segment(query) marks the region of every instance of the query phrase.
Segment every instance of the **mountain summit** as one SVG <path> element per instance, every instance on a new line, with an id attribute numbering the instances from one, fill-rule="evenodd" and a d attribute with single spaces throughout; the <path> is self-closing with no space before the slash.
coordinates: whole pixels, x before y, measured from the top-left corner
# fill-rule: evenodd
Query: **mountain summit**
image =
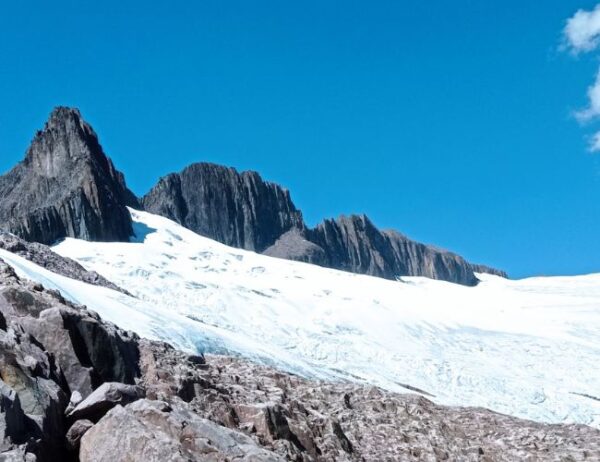
<path id="1" fill-rule="evenodd" d="M 0 179 L 0 222 L 4 229 L 28 240 L 49 244 L 64 237 L 70 237 L 100 241 L 125 241 L 132 233 L 131 218 L 126 206 L 139 206 L 136 197 L 127 189 L 123 175 L 116 170 L 109 158 L 105 155 L 94 131 L 83 119 L 77 109 L 58 107 L 52 111 L 43 129 L 37 132 L 26 154 L 25 159 Z"/>

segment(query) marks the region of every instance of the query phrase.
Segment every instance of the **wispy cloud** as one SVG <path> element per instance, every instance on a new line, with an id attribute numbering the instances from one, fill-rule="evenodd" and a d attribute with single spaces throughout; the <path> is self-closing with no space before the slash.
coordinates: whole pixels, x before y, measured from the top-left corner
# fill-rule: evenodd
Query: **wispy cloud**
<path id="1" fill-rule="evenodd" d="M 563 50 L 567 50 L 576 55 L 582 53 L 591 52 L 597 49 L 600 45 L 600 3 L 592 9 L 588 11 L 580 9 L 571 17 L 567 21 L 563 31 L 563 42 L 562 46 Z M 587 107 L 574 113 L 575 116 L 580 123 L 591 121 L 600 117 L 600 69 L 596 75 L 594 83 L 588 87 L 587 93 L 588 101 Z M 590 137 L 588 148 L 591 152 L 600 152 L 600 130 Z"/>
<path id="2" fill-rule="evenodd" d="M 564 47 L 576 54 L 583 52 L 588 52 L 597 48 L 600 44 L 600 3 L 592 11 L 586 11 L 581 9 L 576 12 L 572 17 L 568 19 L 563 32 L 564 36 Z"/>
<path id="3" fill-rule="evenodd" d="M 586 122 L 599 116 L 600 116 L 600 69 L 596 76 L 595 82 L 589 87 L 587 91 L 588 101 L 588 107 L 579 111 L 575 112 L 575 116 L 579 122 Z"/>
<path id="4" fill-rule="evenodd" d="M 593 153 L 600 152 L 600 132 L 596 132 L 598 133 L 593 134 L 589 139 L 588 147 L 589 151 Z"/>

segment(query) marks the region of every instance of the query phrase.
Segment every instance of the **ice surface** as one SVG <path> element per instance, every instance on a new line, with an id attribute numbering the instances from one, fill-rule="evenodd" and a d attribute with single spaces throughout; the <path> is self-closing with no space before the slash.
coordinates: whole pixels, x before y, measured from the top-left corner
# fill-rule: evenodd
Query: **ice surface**
<path id="1" fill-rule="evenodd" d="M 587 396 L 600 396 L 600 275 L 536 278 L 513 281 L 481 274 L 482 283 L 472 288 L 424 278 L 406 278 L 397 282 L 276 259 L 229 247 L 200 236 L 164 218 L 132 210 L 137 237 L 132 243 L 99 243 L 67 239 L 53 248 L 59 253 L 75 259 L 133 293 L 137 299 L 103 288 L 90 286 L 48 272 L 6 252 L 0 254 L 25 275 L 62 291 L 68 297 L 86 305 L 115 323 L 149 337 L 163 339 L 181 348 L 240 354 L 305 375 L 326 378 L 346 378 L 370 383 L 405 393 L 404 383 L 432 394 L 438 403 L 487 407 L 500 412 L 547 422 L 580 422 L 600 427 L 600 402 Z"/>

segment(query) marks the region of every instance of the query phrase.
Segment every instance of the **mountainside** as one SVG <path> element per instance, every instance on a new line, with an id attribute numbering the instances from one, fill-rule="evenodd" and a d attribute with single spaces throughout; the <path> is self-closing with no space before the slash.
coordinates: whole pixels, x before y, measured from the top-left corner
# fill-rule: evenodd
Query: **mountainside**
<path id="1" fill-rule="evenodd" d="M 600 346 L 597 333 L 600 329 L 600 275 L 569 277 L 533 278 L 515 281 L 478 273 L 482 281 L 474 288 L 441 281 L 409 277 L 393 281 L 284 260 L 229 247 L 198 235 L 163 217 L 132 210 L 137 240 L 131 243 L 97 243 L 68 239 L 53 248 L 131 292 L 137 299 L 76 285 L 61 278 L 23 268 L 33 276 L 95 310 L 112 322 L 145 336 L 167 341 L 181 348 L 224 354 L 239 355 L 308 377 L 345 380 L 373 384 L 395 392 L 418 389 L 434 396 L 437 403 L 486 407 L 502 413 L 549 422 L 576 422 L 600 426 L 600 401 L 593 400 L 600 378 L 600 370 L 596 367 Z M 23 264 L 0 252 L 19 271 Z"/>
<path id="2" fill-rule="evenodd" d="M 16 275 L 12 267 L 0 261 L 0 460 L 19 462 L 81 461 L 86 462 L 176 461 L 341 462 L 395 460 L 446 460 L 511 462 L 515 460 L 568 461 L 596 460 L 600 455 L 600 431 L 584 425 L 550 425 L 514 418 L 479 408 L 439 406 L 421 396 L 392 393 L 372 386 L 340 382 L 336 383 L 308 380 L 240 358 L 187 354 L 161 342 L 144 339 L 112 325 L 84 307 L 69 302 L 59 293 Z M 33 277 L 50 281 L 55 277 L 67 285 L 68 278 L 56 275 L 14 255 L 5 253 Z M 130 296 L 70 279 L 71 287 L 80 287 L 82 295 L 89 289 L 97 295 L 106 294 L 135 303 Z"/>
<path id="3" fill-rule="evenodd" d="M 161 179 L 141 201 L 146 211 L 167 217 L 197 233 L 231 246 L 264 253 L 269 256 L 306 262 L 351 272 L 393 279 L 403 276 L 423 276 L 474 286 L 478 281 L 474 273 L 474 266 L 455 254 L 413 241 L 393 231 L 379 231 L 365 215 L 344 217 L 333 220 L 326 220 L 313 229 L 308 229 L 304 223 L 301 212 L 294 205 L 287 190 L 277 185 L 265 181 L 255 172 L 238 172 L 234 169 L 212 164 L 198 163 L 185 168 L 181 173 L 171 174 Z M 504 272 L 478 265 L 476 270 L 506 277 Z"/>
<path id="4" fill-rule="evenodd" d="M 58 107 L 51 114 L 43 130 L 37 132 L 26 154 L 25 159 L 9 172 L 0 178 L 0 227 L 27 240 L 48 244 L 65 237 L 73 237 L 90 240 L 102 241 L 127 240 L 131 234 L 131 220 L 126 206 L 138 206 L 138 202 L 134 195 L 127 189 L 123 175 L 115 169 L 111 161 L 105 155 L 94 131 L 82 118 L 76 109 Z"/>

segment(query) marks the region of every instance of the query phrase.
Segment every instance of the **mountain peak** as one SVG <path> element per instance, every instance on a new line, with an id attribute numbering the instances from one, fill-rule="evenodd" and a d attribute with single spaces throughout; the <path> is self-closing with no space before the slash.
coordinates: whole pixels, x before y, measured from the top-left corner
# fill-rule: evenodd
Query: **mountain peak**
<path id="1" fill-rule="evenodd" d="M 36 170 L 39 174 L 49 177 L 60 175 L 60 170 L 64 168 L 71 168 L 74 163 L 83 160 L 93 160 L 100 163 L 101 168 L 110 169 L 110 163 L 104 154 L 100 145 L 96 134 L 90 125 L 84 121 L 78 109 L 59 106 L 52 111 L 42 130 L 37 131 L 26 154 L 24 162 Z"/>
<path id="2" fill-rule="evenodd" d="M 24 161 L 0 178 L 0 222 L 3 228 L 27 240 L 36 241 L 48 244 L 65 237 L 107 241 L 118 240 L 127 240 L 132 231 L 131 219 L 125 206 L 138 206 L 137 198 L 126 187 L 123 175 L 115 169 L 111 161 L 105 154 L 92 127 L 84 121 L 78 109 L 58 106 L 51 113 L 43 129 L 37 132 L 26 153 Z"/>

